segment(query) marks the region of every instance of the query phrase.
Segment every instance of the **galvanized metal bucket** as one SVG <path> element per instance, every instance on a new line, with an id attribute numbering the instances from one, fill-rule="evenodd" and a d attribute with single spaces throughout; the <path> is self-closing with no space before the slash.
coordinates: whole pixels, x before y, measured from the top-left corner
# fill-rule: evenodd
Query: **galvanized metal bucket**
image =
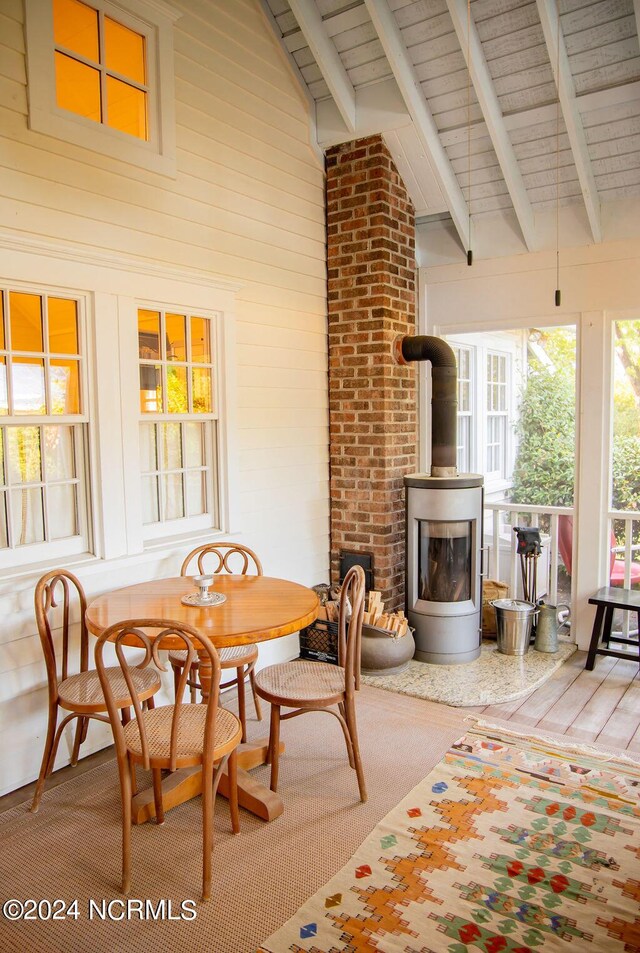
<path id="1" fill-rule="evenodd" d="M 521 600 L 509 599 L 499 599 L 491 602 L 496 612 L 497 644 L 498 651 L 503 654 L 515 656 L 523 656 L 528 652 L 534 619 L 538 608 L 532 603 Z"/>

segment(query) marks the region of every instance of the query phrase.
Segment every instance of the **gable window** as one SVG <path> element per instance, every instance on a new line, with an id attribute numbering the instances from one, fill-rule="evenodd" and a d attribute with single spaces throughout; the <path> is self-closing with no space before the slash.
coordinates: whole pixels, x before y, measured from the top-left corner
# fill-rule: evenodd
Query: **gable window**
<path id="1" fill-rule="evenodd" d="M 143 513 L 142 517 L 147 539 L 189 530 L 214 527 L 218 521 L 216 474 L 217 452 L 217 406 L 215 376 L 215 322 L 212 318 L 193 314 L 142 308 L 138 310 L 138 338 L 140 385 L 140 443 Z"/>
<path id="2" fill-rule="evenodd" d="M 60 108 L 144 140 L 148 139 L 147 105 L 148 95 L 146 60 L 146 36 L 107 15 L 103 9 L 96 9 L 79 0 L 53 0 L 53 18 L 56 100 Z"/>
<path id="3" fill-rule="evenodd" d="M 165 0 L 25 0 L 29 104 L 29 125 L 31 129 L 166 175 L 175 175 L 175 139 L 173 61 L 173 24 L 180 14 Z"/>
<path id="4" fill-rule="evenodd" d="M 88 532 L 86 478 L 87 416 L 83 361 L 83 338 L 78 301 L 71 298 L 5 288 L 0 293 L 0 568 L 45 558 L 77 554 L 89 549 Z"/>

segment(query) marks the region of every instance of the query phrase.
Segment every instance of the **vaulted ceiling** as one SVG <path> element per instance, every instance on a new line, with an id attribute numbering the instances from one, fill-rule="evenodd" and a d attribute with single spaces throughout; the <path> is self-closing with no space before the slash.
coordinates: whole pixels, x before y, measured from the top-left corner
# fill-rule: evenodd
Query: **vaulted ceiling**
<path id="1" fill-rule="evenodd" d="M 512 215 L 526 249 L 541 247 L 536 222 L 542 213 L 559 205 L 577 208 L 590 242 L 603 239 L 603 212 L 608 203 L 640 198 L 640 0 L 459 0 L 262 0 L 270 20 L 315 110 L 317 142 L 324 147 L 382 131 L 413 199 L 419 219 L 451 218 L 462 247 L 468 246 L 469 220 L 499 214 Z"/>

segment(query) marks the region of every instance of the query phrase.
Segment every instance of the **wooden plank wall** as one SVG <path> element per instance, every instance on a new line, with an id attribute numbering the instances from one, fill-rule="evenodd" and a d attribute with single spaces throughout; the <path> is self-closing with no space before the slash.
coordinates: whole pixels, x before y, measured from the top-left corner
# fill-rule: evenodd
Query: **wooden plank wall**
<path id="1" fill-rule="evenodd" d="M 191 268 L 221 275 L 242 285 L 237 297 L 237 367 L 230 369 L 237 379 L 236 433 L 238 482 L 234 489 L 242 540 L 259 552 L 267 573 L 311 584 L 328 579 L 328 442 L 324 169 L 311 145 L 308 109 L 257 0 L 174 0 L 183 13 L 175 28 L 175 70 L 178 172 L 175 181 L 28 130 L 22 0 L 3 0 L 0 11 L 0 223 L 26 238 L 75 241 L 102 254 L 142 256 L 155 265 Z M 44 727 L 44 668 L 33 619 L 33 578 L 9 592 L 0 580 L 0 608 L 13 620 L 0 631 L 0 772 L 4 792 L 30 780 L 38 773 Z M 125 572 L 105 569 L 87 587 L 94 592 L 168 572 L 168 563 L 150 555 Z M 59 764 L 69 756 L 65 745 Z M 271 656 L 286 649 L 273 646 Z"/>

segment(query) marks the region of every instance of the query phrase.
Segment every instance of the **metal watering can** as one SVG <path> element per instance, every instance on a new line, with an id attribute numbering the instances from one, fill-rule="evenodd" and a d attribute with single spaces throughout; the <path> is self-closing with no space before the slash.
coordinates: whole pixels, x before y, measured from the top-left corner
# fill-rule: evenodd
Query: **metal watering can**
<path id="1" fill-rule="evenodd" d="M 540 600 L 538 604 L 538 615 L 534 647 L 536 651 L 547 653 L 555 653 L 558 649 L 558 630 L 569 622 L 571 610 L 567 604 L 561 604 L 557 606 L 549 605 Z"/>

